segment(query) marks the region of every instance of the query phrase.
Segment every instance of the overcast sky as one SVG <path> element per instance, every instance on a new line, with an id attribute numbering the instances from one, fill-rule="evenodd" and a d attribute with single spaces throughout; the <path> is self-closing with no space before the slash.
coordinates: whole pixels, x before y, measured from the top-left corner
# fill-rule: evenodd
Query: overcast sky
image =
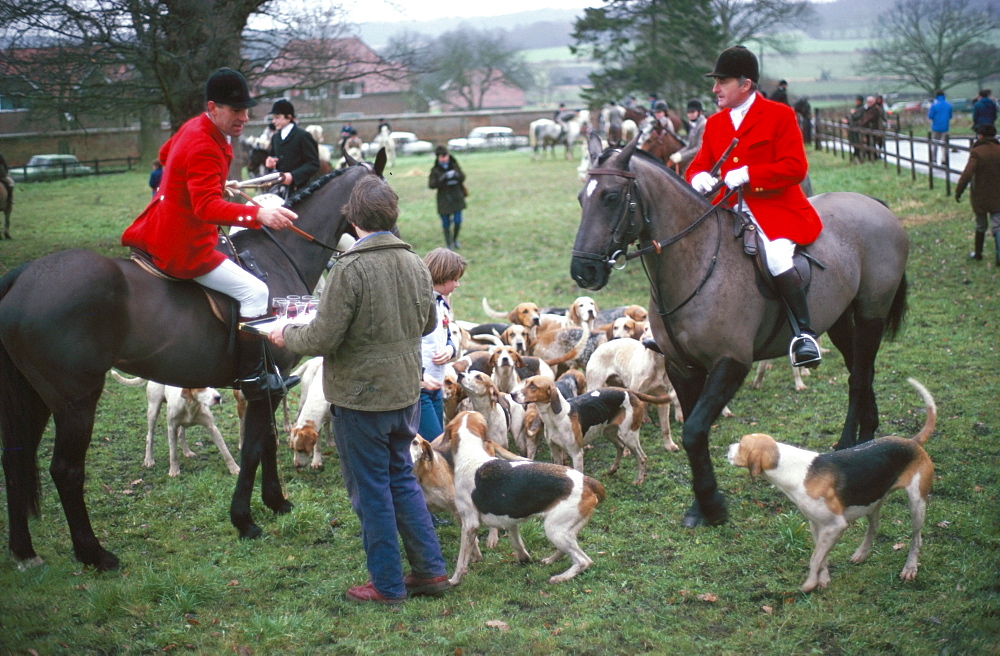
<path id="1" fill-rule="evenodd" d="M 397 2 L 389 0 L 358 0 L 348 14 L 353 23 L 415 21 L 453 17 L 457 19 L 469 17 L 506 15 L 519 12 L 546 8 L 565 9 L 579 9 L 602 6 L 602 0 L 499 0 L 470 2 L 462 0 L 453 1 L 433 0 L 405 0 Z"/>

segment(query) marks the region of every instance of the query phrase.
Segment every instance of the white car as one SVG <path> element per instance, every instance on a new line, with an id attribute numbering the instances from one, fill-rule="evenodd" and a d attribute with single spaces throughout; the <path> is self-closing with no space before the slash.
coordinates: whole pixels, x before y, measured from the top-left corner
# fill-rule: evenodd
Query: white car
<path id="1" fill-rule="evenodd" d="M 29 181 L 57 179 L 74 176 L 89 175 L 93 173 L 92 167 L 81 164 L 75 155 L 64 154 L 33 155 L 25 166 L 17 167 L 11 167 L 10 174 L 15 181 Z"/>
<path id="2" fill-rule="evenodd" d="M 420 140 L 413 132 L 392 131 L 391 136 L 395 143 L 396 151 L 397 155 L 415 155 L 432 153 L 434 150 L 434 146 L 430 141 Z M 371 142 L 362 145 L 362 153 L 364 157 L 368 158 L 375 157 L 381 145 L 376 142 Z"/>
<path id="3" fill-rule="evenodd" d="M 480 126 L 472 129 L 467 138 L 456 138 L 448 141 L 448 149 L 454 151 L 464 151 L 488 149 L 513 149 L 528 146 L 528 137 L 520 135 L 514 135 L 512 128 L 499 126 Z"/>

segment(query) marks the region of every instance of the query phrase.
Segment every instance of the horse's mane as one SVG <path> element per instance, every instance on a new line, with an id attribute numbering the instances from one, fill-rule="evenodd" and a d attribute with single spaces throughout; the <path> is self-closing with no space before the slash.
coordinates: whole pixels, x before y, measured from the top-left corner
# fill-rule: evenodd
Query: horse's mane
<path id="1" fill-rule="evenodd" d="M 348 168 L 335 169 L 321 177 L 296 193 L 294 196 L 286 201 L 285 206 L 291 208 L 309 198 L 319 189 L 327 184 L 331 180 L 348 170 Z"/>
<path id="2" fill-rule="evenodd" d="M 702 195 L 697 192 L 688 184 L 684 178 L 668 167 L 662 161 L 650 154 L 640 149 L 636 148 L 633 154 L 633 158 L 637 157 L 658 169 L 668 176 L 673 178 L 676 182 L 680 183 L 680 187 L 687 193 L 693 194 L 704 202 L 708 202 Z M 602 165 L 614 154 L 621 151 L 616 148 L 608 148 L 599 156 L 597 164 Z"/>

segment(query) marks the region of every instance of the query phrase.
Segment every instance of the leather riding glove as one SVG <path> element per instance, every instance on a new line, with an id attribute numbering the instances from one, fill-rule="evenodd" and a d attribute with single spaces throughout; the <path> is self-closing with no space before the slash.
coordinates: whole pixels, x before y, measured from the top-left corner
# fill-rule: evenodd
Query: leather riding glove
<path id="1" fill-rule="evenodd" d="M 734 189 L 743 185 L 749 182 L 749 176 L 747 166 L 744 166 L 737 169 L 733 169 L 725 174 L 724 181 L 726 185 L 729 189 Z"/>
<path id="2" fill-rule="evenodd" d="M 702 171 L 695 175 L 691 180 L 691 184 L 694 189 L 700 193 L 704 193 L 709 191 L 714 188 L 718 181 L 718 180 L 707 172 Z"/>

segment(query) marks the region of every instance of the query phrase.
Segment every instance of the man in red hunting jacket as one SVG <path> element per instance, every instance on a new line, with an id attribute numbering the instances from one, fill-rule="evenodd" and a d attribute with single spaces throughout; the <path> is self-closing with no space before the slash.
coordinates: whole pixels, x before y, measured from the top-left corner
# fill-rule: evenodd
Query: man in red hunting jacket
<path id="1" fill-rule="evenodd" d="M 248 319 L 264 316 L 269 310 L 269 291 L 266 284 L 216 250 L 219 226 L 283 229 L 291 226 L 296 214 L 287 208 L 264 208 L 227 202 L 223 193 L 233 155 L 231 140 L 240 136 L 249 118 L 248 109 L 257 104 L 250 96 L 246 79 L 236 70 L 221 68 L 206 83 L 206 111 L 185 123 L 161 148 L 158 159 L 165 165 L 161 183 L 151 202 L 122 235 L 122 245 L 137 248 L 149 254 L 157 267 L 171 276 L 188 279 L 231 296 L 239 302 L 241 318 Z M 282 392 L 282 380 L 266 370 L 264 364 L 264 341 L 241 331 L 237 384 L 249 398 L 269 392 Z"/>
<path id="2" fill-rule="evenodd" d="M 810 323 L 803 282 L 793 266 L 792 258 L 796 244 L 812 244 L 822 229 L 821 220 L 799 187 L 806 175 L 808 167 L 801 134 L 792 107 L 766 99 L 758 93 L 759 66 L 756 57 L 742 45 L 726 49 L 719 57 L 714 70 L 705 76 L 715 78 L 713 89 L 720 111 L 708 118 L 701 147 L 685 173 L 695 190 L 706 193 L 718 182 L 709 172 L 735 137 L 740 141 L 722 166 L 720 174 L 729 189 L 743 187 L 744 212 L 750 215 L 757 227 L 776 286 L 795 317 L 798 336 L 791 342 L 792 360 L 795 366 L 816 367 L 820 361 L 820 352 Z"/>

